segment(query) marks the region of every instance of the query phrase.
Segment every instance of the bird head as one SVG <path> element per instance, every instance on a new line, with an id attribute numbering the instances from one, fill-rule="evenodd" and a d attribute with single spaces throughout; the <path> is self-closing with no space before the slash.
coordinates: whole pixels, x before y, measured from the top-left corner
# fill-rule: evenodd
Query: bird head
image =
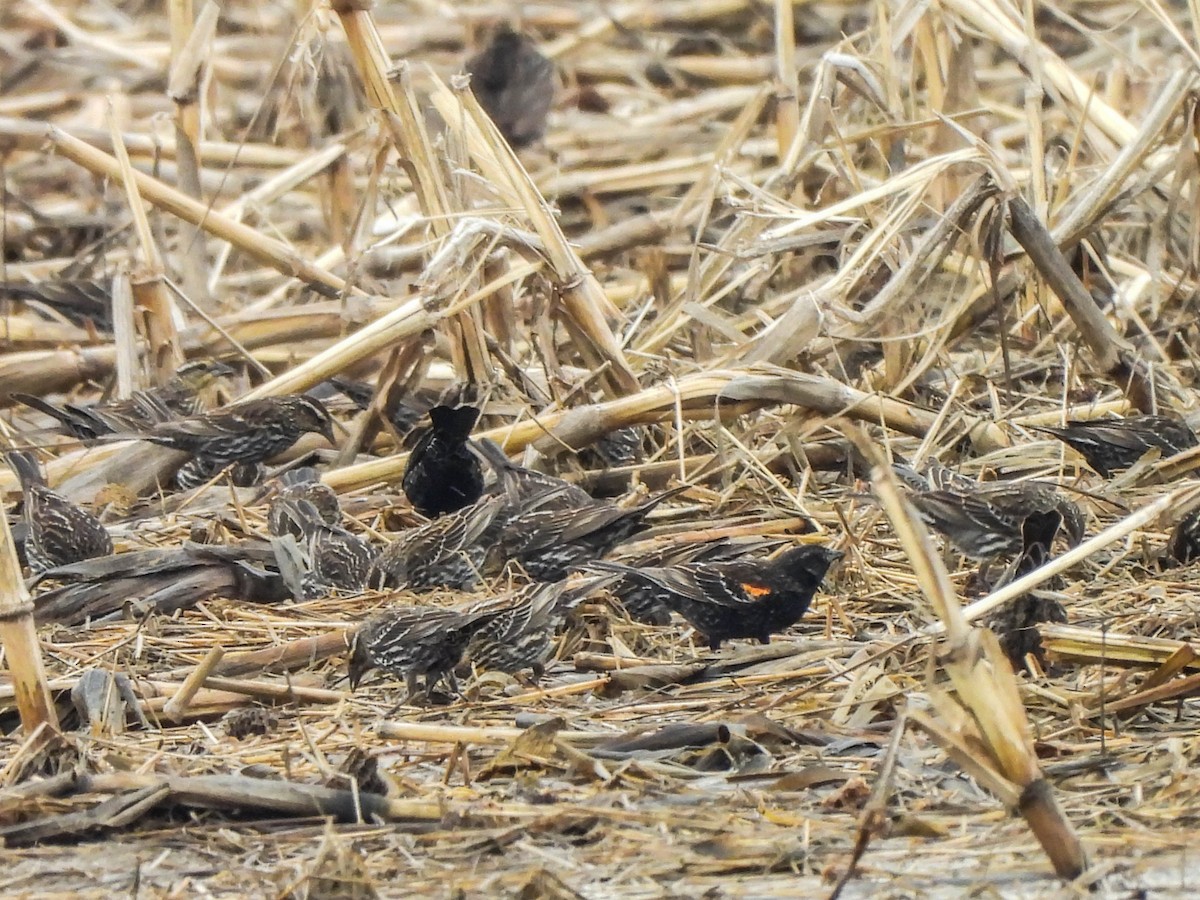
<path id="1" fill-rule="evenodd" d="M 464 406 L 454 407 L 439 405 L 430 409 L 429 416 L 435 433 L 449 440 L 465 440 L 473 429 L 480 415 L 480 409 L 473 406 Z"/>
<path id="2" fill-rule="evenodd" d="M 356 690 L 364 675 L 375 667 L 367 646 L 368 642 L 361 628 L 351 636 L 351 650 L 347 664 L 349 684 L 352 691 Z"/>
<path id="3" fill-rule="evenodd" d="M 300 396 L 296 398 L 295 415 L 297 423 L 304 431 L 318 433 L 325 437 L 331 445 L 336 446 L 333 418 L 323 404 L 314 398 L 306 396 Z"/>
<path id="4" fill-rule="evenodd" d="M 1062 516 L 1062 524 L 1069 546 L 1076 547 L 1082 542 L 1086 528 L 1086 518 L 1084 513 L 1078 505 L 1072 502 L 1064 500 L 1059 507 L 1059 511 Z"/>
<path id="5" fill-rule="evenodd" d="M 194 391 L 199 392 L 210 385 L 219 378 L 230 377 L 236 374 L 233 368 L 215 359 L 202 359 L 185 362 L 176 371 L 176 375 L 186 386 Z"/>
<path id="6" fill-rule="evenodd" d="M 807 544 L 791 548 L 775 558 L 772 562 L 787 575 L 804 584 L 819 585 L 832 565 L 845 555 L 841 552 L 821 545 Z"/>

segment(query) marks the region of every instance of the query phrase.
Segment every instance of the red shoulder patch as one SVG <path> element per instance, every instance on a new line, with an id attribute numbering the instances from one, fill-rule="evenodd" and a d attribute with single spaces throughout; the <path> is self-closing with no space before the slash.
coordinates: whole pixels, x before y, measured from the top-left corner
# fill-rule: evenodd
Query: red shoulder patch
<path id="1" fill-rule="evenodd" d="M 747 596 L 752 599 L 761 599 L 773 594 L 773 589 L 763 584 L 750 582 L 739 582 L 740 586 Z"/>

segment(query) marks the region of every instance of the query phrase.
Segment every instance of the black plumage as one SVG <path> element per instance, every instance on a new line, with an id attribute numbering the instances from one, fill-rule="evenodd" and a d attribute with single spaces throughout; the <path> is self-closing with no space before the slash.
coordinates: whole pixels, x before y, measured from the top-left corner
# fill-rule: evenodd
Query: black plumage
<path id="1" fill-rule="evenodd" d="M 160 424 L 139 433 L 137 437 L 201 458 L 215 466 L 265 461 L 289 448 L 306 432 L 319 433 L 334 445 L 333 419 L 319 401 L 303 395 L 287 395 L 243 401 L 206 413 Z"/>
<path id="2" fill-rule="evenodd" d="M 486 47 L 466 63 L 466 71 L 471 74 L 471 88 L 480 104 L 512 147 L 518 149 L 534 143 L 544 135 L 547 117 L 555 94 L 554 64 L 541 53 L 531 38 L 504 25 L 495 33 Z"/>
<path id="3" fill-rule="evenodd" d="M 1199 440 L 1191 428 L 1180 420 L 1163 416 L 1146 415 L 1129 417 L 1122 419 L 1103 419 L 1066 422 L 1063 427 L 1035 427 L 1031 430 L 1049 434 L 1061 440 L 1076 450 L 1097 473 L 1106 478 L 1117 471 L 1129 468 L 1151 449 L 1159 449 L 1164 457 L 1173 455 L 1197 446 Z"/>
<path id="4" fill-rule="evenodd" d="M 111 536 L 99 519 L 47 487 L 37 461 L 30 453 L 10 450 L 6 455 L 8 463 L 19 479 L 22 487 L 24 512 L 28 531 L 25 542 L 26 557 L 32 574 L 38 575 L 49 569 L 114 553 Z"/>
<path id="5" fill-rule="evenodd" d="M 431 426 L 421 437 L 410 455 L 402 479 L 403 490 L 416 511 L 429 518 L 456 511 L 477 501 L 483 493 L 484 481 L 480 460 L 467 446 L 469 435 L 480 415 L 479 409 L 469 406 L 454 407 L 438 406 L 429 411 Z"/>
<path id="6" fill-rule="evenodd" d="M 771 559 L 687 563 L 676 566 L 636 568 L 606 561 L 594 562 L 592 569 L 617 572 L 651 586 L 657 591 L 656 604 L 676 611 L 705 637 L 711 649 L 716 650 L 726 639 L 753 638 L 767 644 L 772 634 L 785 630 L 801 619 L 830 566 L 843 555 L 826 547 L 803 545 L 788 550 Z"/>
<path id="7" fill-rule="evenodd" d="M 739 559 L 747 559 L 751 553 L 773 546 L 773 542 L 761 541 L 753 545 L 726 540 L 713 540 L 702 542 L 674 542 L 663 546 L 634 560 L 622 560 L 625 564 L 640 568 L 669 567 L 687 563 L 710 562 L 723 562 Z M 662 605 L 662 591 L 644 578 L 622 575 L 613 582 L 609 590 L 633 620 L 662 627 L 670 622 L 672 608 Z"/>
<path id="8" fill-rule="evenodd" d="M 1200 557 L 1200 508 L 1187 514 L 1174 526 L 1168 540 L 1166 551 L 1168 557 L 1181 564 L 1187 565 Z"/>

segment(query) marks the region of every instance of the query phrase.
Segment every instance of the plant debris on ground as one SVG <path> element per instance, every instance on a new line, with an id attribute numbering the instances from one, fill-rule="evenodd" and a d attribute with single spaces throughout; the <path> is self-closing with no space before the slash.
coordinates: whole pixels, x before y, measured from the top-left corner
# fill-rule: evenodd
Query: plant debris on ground
<path id="1" fill-rule="evenodd" d="M 1198 550 L 1196 116 L 1200 22 L 1189 4 L 943 0 L 942 4 L 700 0 L 683 3 L 172 3 L 16 0 L 0 8 L 0 450 L 30 450 L 55 492 L 101 518 L 117 551 L 45 571 L 14 568 L 30 533 L 15 472 L 0 466 L 11 540 L 0 541 L 0 830 L 4 896 L 544 897 L 1061 896 L 1064 889 L 1190 893 L 1200 878 L 1190 854 L 1200 813 L 1196 566 Z M 565 615 L 544 673 L 459 672 L 461 693 L 407 698 L 403 677 L 376 671 L 351 692 L 346 663 L 361 623 L 398 606 L 458 606 L 520 587 L 517 567 L 491 574 L 478 591 L 316 590 L 303 574 L 313 528 L 269 528 L 271 504 L 296 467 L 311 466 L 338 497 L 346 530 L 377 548 L 420 525 L 403 474 L 437 405 L 482 409 L 473 431 L 520 461 L 629 508 L 677 488 L 610 557 L 671 566 L 702 541 L 738 556 L 812 543 L 843 553 L 800 622 L 767 643 L 729 640 L 718 651 L 677 615 L 637 616 L 601 590 Z M 137 438 L 187 414 L 178 393 L 189 362 L 204 364 L 203 407 L 308 393 L 331 412 L 271 459 L 189 454 Z M 1013 513 L 996 559 L 972 559 L 926 528 L 908 497 L 929 489 L 960 513 L 1030 480 L 1055 493 L 1051 506 Z M 1070 421 L 1166 416 L 1169 436 L 1101 457 L 1054 437 Z M 945 484 L 920 485 L 932 462 L 951 472 Z"/>

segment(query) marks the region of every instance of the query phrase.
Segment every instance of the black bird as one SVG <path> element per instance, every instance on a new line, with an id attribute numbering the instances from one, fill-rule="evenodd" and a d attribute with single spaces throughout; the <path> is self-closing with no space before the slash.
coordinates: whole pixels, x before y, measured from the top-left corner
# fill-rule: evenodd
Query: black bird
<path id="1" fill-rule="evenodd" d="M 555 94 L 554 66 L 551 61 L 539 52 L 534 40 L 503 25 L 483 50 L 467 62 L 466 69 L 471 76 L 471 90 L 511 147 L 519 149 L 534 143 L 544 135 L 547 117 Z"/>
<path id="2" fill-rule="evenodd" d="M 6 455 L 8 463 L 19 479 L 22 487 L 24 511 L 28 531 L 25 543 L 25 551 L 31 574 L 38 575 L 49 569 L 112 554 L 114 549 L 110 535 L 99 519 L 47 487 L 35 457 L 24 451 L 9 451 Z"/>
<path id="3" fill-rule="evenodd" d="M 594 562 L 589 569 L 616 572 L 649 585 L 658 591 L 657 604 L 676 611 L 707 639 L 711 649 L 718 649 L 723 641 L 738 638 L 754 638 L 765 644 L 769 642 L 771 634 L 785 630 L 801 619 L 830 566 L 843 554 L 822 546 L 803 545 L 790 549 L 771 559 L 687 563 L 676 566 L 637 568 L 607 561 Z"/>
<path id="4" fill-rule="evenodd" d="M 378 554 L 376 549 L 338 524 L 330 524 L 324 520 L 320 510 L 305 498 L 284 500 L 284 510 L 302 532 L 309 568 L 302 585 L 306 597 L 312 598 L 320 596 L 330 589 L 346 591 L 360 591 L 365 587 L 371 566 Z"/>
<path id="5" fill-rule="evenodd" d="M 472 591 L 478 584 L 492 540 L 494 522 L 505 502 L 504 496 L 492 496 L 406 532 L 386 546 L 374 562 L 368 575 L 368 586 L 374 589 L 394 589 L 427 590 L 441 587 Z"/>
<path id="6" fill-rule="evenodd" d="M 482 496 L 484 481 L 480 460 L 468 447 L 469 434 L 479 417 L 480 409 L 470 406 L 453 407 L 437 406 L 430 410 L 431 427 L 424 433 L 411 453 L 404 472 L 402 484 L 405 493 L 416 511 L 429 518 L 456 511 L 477 501 Z"/>
<path id="7" fill-rule="evenodd" d="M 640 568 L 655 568 L 702 562 L 724 562 L 747 558 L 749 553 L 776 546 L 779 541 L 760 541 L 752 545 L 723 539 L 700 542 L 676 542 L 664 545 L 633 560 L 622 560 L 625 564 Z M 655 585 L 641 578 L 622 575 L 610 586 L 609 591 L 620 603 L 632 620 L 661 626 L 670 623 L 671 609 L 660 602 L 662 593 Z"/>
<path id="8" fill-rule="evenodd" d="M 329 486 L 321 482 L 315 468 L 304 466 L 281 473 L 274 481 L 274 493 L 271 497 L 267 514 L 268 533 L 276 537 L 289 532 L 298 538 L 303 537 L 303 531 L 287 511 L 286 506 L 289 501 L 306 500 L 315 508 L 323 522 L 330 525 L 340 525 L 342 518 L 342 513 L 337 495 Z"/>
<path id="9" fill-rule="evenodd" d="M 133 436 L 174 449 L 187 452 L 215 466 L 262 462 L 288 449 L 306 432 L 319 433 L 334 445 L 333 420 L 321 402 L 303 395 L 287 395 L 243 401 L 206 413 L 160 424 Z"/>
<path id="10" fill-rule="evenodd" d="M 453 692 L 459 693 L 454 671 L 475 632 L 506 611 L 502 604 L 492 603 L 481 609 L 407 606 L 392 610 L 368 621 L 354 634 L 348 665 L 350 686 L 353 691 L 368 671 L 376 667 L 405 677 L 408 701 L 418 696 L 418 677 L 425 676 L 424 694 L 428 698 L 439 681 L 445 676 Z"/>
<path id="11" fill-rule="evenodd" d="M 1032 430 L 1049 434 L 1061 440 L 1076 450 L 1097 473 L 1106 478 L 1116 471 L 1129 468 L 1151 449 L 1159 449 L 1164 457 L 1173 455 L 1197 446 L 1199 440 L 1191 428 L 1180 420 L 1163 416 L 1146 415 L 1115 419 L 1069 421 L 1062 427 L 1032 427 Z"/>
<path id="12" fill-rule="evenodd" d="M 510 559 L 520 563 L 530 578 L 541 581 L 560 581 L 574 569 L 603 556 L 617 545 L 645 527 L 648 514 L 664 501 L 688 489 L 691 485 L 683 485 L 666 491 L 634 507 L 622 507 L 613 503 L 593 500 L 588 505 L 559 508 L 536 508 L 518 513 L 504 525 L 496 547 L 501 563 Z"/>
<path id="13" fill-rule="evenodd" d="M 135 391 L 131 397 L 88 406 L 67 403 L 58 407 L 30 394 L 14 393 L 12 399 L 56 419 L 66 433 L 82 440 L 92 440 L 103 435 L 141 430 L 170 419 L 201 413 L 205 407 L 200 393 L 220 378 L 234 374 L 234 369 L 212 359 L 189 361 L 180 366 L 173 377 L 161 387 L 143 391 Z"/>

